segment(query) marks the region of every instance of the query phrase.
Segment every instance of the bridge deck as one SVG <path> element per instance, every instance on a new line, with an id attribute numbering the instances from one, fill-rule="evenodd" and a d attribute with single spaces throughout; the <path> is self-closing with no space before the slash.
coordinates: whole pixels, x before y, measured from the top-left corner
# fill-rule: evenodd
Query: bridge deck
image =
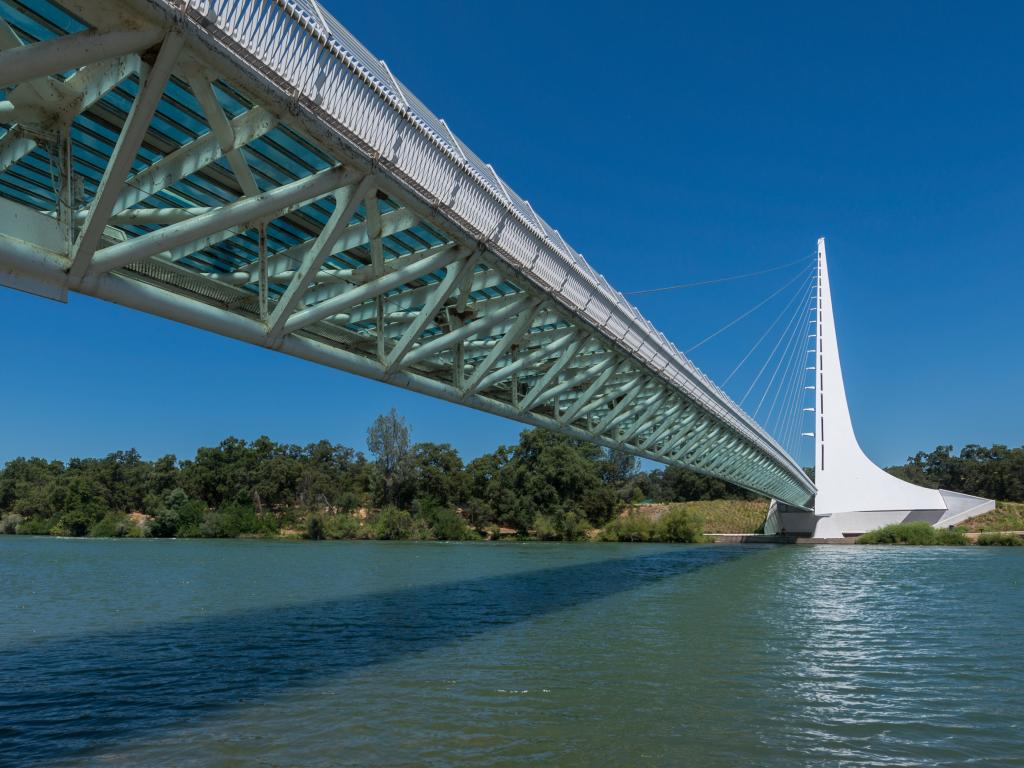
<path id="1" fill-rule="evenodd" d="M 663 336 L 378 61 L 312 0 L 0 0 L 0 282 L 56 298 L 82 292 L 390 383 L 725 479 L 792 504 L 806 505 L 814 487 L 786 452 Z"/>

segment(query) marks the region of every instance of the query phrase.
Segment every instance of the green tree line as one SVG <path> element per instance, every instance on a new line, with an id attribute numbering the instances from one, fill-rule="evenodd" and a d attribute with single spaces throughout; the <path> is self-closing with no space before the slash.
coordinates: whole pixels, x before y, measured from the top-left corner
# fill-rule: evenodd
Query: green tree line
<path id="1" fill-rule="evenodd" d="M 575 539 L 611 520 L 626 504 L 644 500 L 667 502 L 724 498 L 753 498 L 748 492 L 679 468 L 639 472 L 636 458 L 538 428 L 524 431 L 515 445 L 503 446 L 466 464 L 450 443 L 412 442 L 406 421 L 393 411 L 377 418 L 366 435 L 369 458 L 363 452 L 325 440 L 304 446 L 277 443 L 264 436 L 250 442 L 229 436 L 215 447 L 200 447 L 193 458 L 181 460 L 171 454 L 148 462 L 134 450 L 119 451 L 100 458 L 75 458 L 66 462 L 34 458 L 16 458 L 0 469 L 0 532 L 86 536 L 227 537 L 298 531 L 311 538 L 426 538 L 461 539 L 495 535 L 500 527 L 547 539 Z"/>
<path id="2" fill-rule="evenodd" d="M 643 501 L 664 503 L 727 498 L 752 499 L 754 494 L 676 467 L 640 472 L 636 458 L 538 428 L 523 431 L 516 442 L 465 463 L 450 443 L 412 442 L 407 422 L 393 411 L 377 418 L 367 433 L 367 453 L 324 440 L 304 446 L 277 443 L 264 436 L 250 442 L 232 436 L 181 461 L 172 454 L 147 462 L 135 450 L 119 451 L 100 458 L 76 458 L 65 462 L 34 458 L 16 458 L 0 469 L 0 532 L 81 536 L 226 537 L 297 532 L 310 538 L 455 539 L 495 536 L 502 527 L 523 536 L 570 540 L 607 525 L 626 505 Z M 917 454 L 889 471 L 912 482 L 1009 501 L 1024 501 L 1024 448 L 966 446 L 955 456 L 950 445 Z M 624 538 L 662 536 L 653 532 L 620 532 Z"/>
<path id="3" fill-rule="evenodd" d="M 1015 502 L 1024 501 L 1024 447 L 1012 448 L 997 444 L 990 447 L 970 444 L 963 447 L 957 456 L 950 445 L 941 445 L 931 452 L 920 452 L 910 457 L 904 465 L 887 468 L 890 473 L 905 480 L 924 486 L 965 493 L 992 499 Z"/>

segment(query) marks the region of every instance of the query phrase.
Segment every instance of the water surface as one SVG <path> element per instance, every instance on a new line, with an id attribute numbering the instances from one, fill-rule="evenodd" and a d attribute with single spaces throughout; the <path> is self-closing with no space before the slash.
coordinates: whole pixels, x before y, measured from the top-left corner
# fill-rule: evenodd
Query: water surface
<path id="1" fill-rule="evenodd" d="M 0 765 L 226 766 L 261 765 L 759 765 L 1024 765 L 1024 553 L 1017 549 L 405 543 L 341 542 L 94 540 L 0 537 Z"/>

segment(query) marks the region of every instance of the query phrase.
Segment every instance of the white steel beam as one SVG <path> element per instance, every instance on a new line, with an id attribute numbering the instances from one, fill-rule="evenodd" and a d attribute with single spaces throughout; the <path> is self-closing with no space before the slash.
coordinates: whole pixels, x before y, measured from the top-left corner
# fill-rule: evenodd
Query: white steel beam
<path id="1" fill-rule="evenodd" d="M 618 403 L 605 414 L 592 431 L 598 435 L 603 435 L 610 427 L 615 420 L 619 418 L 647 386 L 644 384 L 639 384 L 626 392 Z"/>
<path id="2" fill-rule="evenodd" d="M 52 88 L 42 89 L 37 82 L 23 83 L 8 95 L 13 111 L 3 117 L 3 121 L 24 124 L 46 123 L 49 130 L 68 126 L 76 115 L 89 108 L 126 78 L 140 71 L 141 61 L 137 55 L 130 54 L 84 66 L 63 83 L 47 80 Z M 0 139 L 0 174 L 37 147 L 36 132 L 23 130 L 17 125 Z"/>
<path id="3" fill-rule="evenodd" d="M 73 247 L 72 263 L 69 269 L 69 279 L 72 284 L 78 281 L 87 270 L 101 236 L 147 131 L 151 119 L 156 110 L 179 54 L 184 45 L 184 38 L 176 32 L 170 32 L 162 43 L 156 60 L 140 87 L 124 125 L 118 137 L 111 160 L 105 170 L 85 222 Z"/>
<path id="4" fill-rule="evenodd" d="M 621 372 L 629 366 L 628 362 L 622 362 L 617 365 L 608 367 L 595 378 L 583 393 L 566 410 L 562 415 L 558 417 L 560 422 L 564 424 L 572 423 L 584 406 L 588 404 L 607 383 L 611 376 Z"/>
<path id="5" fill-rule="evenodd" d="M 463 247 L 448 246 L 392 272 L 388 272 L 378 279 L 352 288 L 343 293 L 300 310 L 289 317 L 284 328 L 285 333 L 290 333 L 337 314 L 399 287 L 405 283 L 446 267 L 455 261 L 466 258 L 468 254 Z M 315 297 L 315 293 L 311 292 L 306 299 Z"/>
<path id="6" fill-rule="evenodd" d="M 384 362 L 385 370 L 392 371 L 402 364 L 402 359 L 426 328 L 434 321 L 434 317 L 455 290 L 461 280 L 467 273 L 471 274 L 477 262 L 477 255 L 448 266 L 444 279 L 436 285 L 433 293 L 412 322 L 405 330 L 398 342 L 388 353 Z"/>
<path id="7" fill-rule="evenodd" d="M 335 189 L 351 184 L 359 178 L 359 173 L 336 166 L 259 195 L 243 198 L 206 214 L 98 250 L 92 261 L 92 269 L 98 272 L 105 272 L 193 242 L 210 235 L 269 217 L 286 207 L 321 197 Z"/>
<path id="8" fill-rule="evenodd" d="M 651 432 L 649 436 L 642 441 L 641 447 L 645 450 L 653 446 L 662 435 L 669 429 L 677 424 L 677 413 L 681 410 L 685 411 L 688 406 L 684 406 L 680 403 L 676 403 L 667 409 L 664 413 L 658 414 L 659 418 L 662 422 L 661 426 Z"/>
<path id="9" fill-rule="evenodd" d="M 513 325 L 496 343 L 485 358 L 473 368 L 471 375 L 464 384 L 463 391 L 468 395 L 474 394 L 479 388 L 484 376 L 488 374 L 500 358 L 510 352 L 512 345 L 516 344 L 529 330 L 538 304 L 535 302 L 525 306 L 516 318 Z"/>
<path id="10" fill-rule="evenodd" d="M 539 406 L 556 397 L 603 374 L 610 376 L 614 369 L 615 358 L 605 357 L 584 370 L 541 392 L 533 402 L 533 407 Z"/>
<path id="11" fill-rule="evenodd" d="M 539 349 L 533 350 L 519 358 L 485 375 L 477 387 L 478 391 L 483 391 L 529 367 L 534 365 L 560 351 L 570 344 L 574 337 L 570 331 L 563 336 L 555 339 Z M 525 337 L 529 339 L 533 334 L 529 334 Z"/>
<path id="12" fill-rule="evenodd" d="M 625 443 L 649 424 L 649 421 L 656 411 L 660 407 L 667 396 L 667 392 L 663 387 L 654 397 L 643 411 L 636 418 L 633 423 L 625 432 L 620 434 L 618 439 Z"/>
<path id="13" fill-rule="evenodd" d="M 229 121 L 214 92 L 210 79 L 198 69 L 193 67 L 189 77 L 190 84 L 195 95 L 220 146 L 244 195 L 251 196 L 258 194 L 260 190 L 249 165 L 237 147 L 237 141 Z"/>
<path id="14" fill-rule="evenodd" d="M 583 346 L 589 339 L 589 335 L 577 335 L 576 339 L 552 364 L 537 383 L 532 386 L 529 391 L 522 399 L 519 404 L 519 408 L 524 411 L 529 410 L 542 393 L 555 379 L 564 367 L 570 363 Z"/>
<path id="15" fill-rule="evenodd" d="M 125 186 L 113 209 L 115 213 L 125 210 L 171 186 L 192 174 L 203 169 L 223 156 L 223 147 L 211 131 L 167 155 L 132 177 Z M 230 146 L 235 151 L 263 136 L 276 126 L 276 119 L 263 108 L 256 106 L 231 120 L 230 125 L 233 141 Z"/>
<path id="16" fill-rule="evenodd" d="M 121 28 L 104 31 L 88 30 L 0 51 L 0 85 L 11 85 L 63 72 L 102 60 L 130 53 L 141 52 L 159 43 L 165 37 L 165 31 L 155 27 Z"/>
<path id="17" fill-rule="evenodd" d="M 529 297 L 524 296 L 520 301 L 506 306 L 492 314 L 484 315 L 459 328 L 423 343 L 406 354 L 401 362 L 403 366 L 408 367 L 424 360 L 440 352 L 465 339 L 477 334 L 486 332 L 496 324 L 517 314 L 527 307 L 533 300 Z"/>
<path id="18" fill-rule="evenodd" d="M 623 382 L 616 383 L 584 405 L 574 418 L 586 417 L 615 398 L 623 395 L 627 392 L 643 387 L 644 374 L 637 374 Z M 623 372 L 628 374 L 633 368 L 632 363 L 627 362 Z"/>
<path id="19" fill-rule="evenodd" d="M 302 300 L 313 276 L 320 268 L 328 256 L 339 229 L 345 226 L 352 217 L 361 201 L 362 194 L 372 181 L 364 178 L 357 186 L 351 185 L 334 191 L 335 207 L 331 215 L 313 244 L 306 252 L 301 263 L 288 287 L 278 301 L 268 321 L 268 334 L 274 342 L 282 335 L 285 323 Z"/>

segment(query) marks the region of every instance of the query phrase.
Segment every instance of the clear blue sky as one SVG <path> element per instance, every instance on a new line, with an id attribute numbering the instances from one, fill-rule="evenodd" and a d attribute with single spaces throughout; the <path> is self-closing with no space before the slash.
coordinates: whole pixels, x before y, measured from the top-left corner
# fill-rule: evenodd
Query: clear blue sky
<path id="1" fill-rule="evenodd" d="M 1024 443 L 1022 307 L 1024 295 L 1024 102 L 1019 98 L 1024 12 L 1013 4 L 980 8 L 936 3 L 821 5 L 708 4 L 690 11 L 674 3 L 345 3 L 327 1 L 327 7 L 606 276 L 622 290 L 719 277 L 812 256 L 817 236 L 826 235 L 848 392 L 860 441 L 872 459 L 889 464 L 941 443 Z M 513 440 L 522 426 L 77 296 L 65 306 L 0 288 L 0 323 L 4 329 L 0 461 L 25 453 L 65 459 L 135 446 L 148 458 L 171 452 L 184 456 L 229 434 L 303 443 L 324 437 L 361 448 L 371 418 L 394 405 L 410 419 L 415 439 L 453 442 L 468 458 Z M 683 349 L 705 336 L 782 283 L 779 273 L 738 283 L 637 298 L 638 307 Z M 758 313 L 693 354 L 696 363 L 721 381 L 772 318 Z M 733 395 L 746 388 L 738 375 Z"/>

